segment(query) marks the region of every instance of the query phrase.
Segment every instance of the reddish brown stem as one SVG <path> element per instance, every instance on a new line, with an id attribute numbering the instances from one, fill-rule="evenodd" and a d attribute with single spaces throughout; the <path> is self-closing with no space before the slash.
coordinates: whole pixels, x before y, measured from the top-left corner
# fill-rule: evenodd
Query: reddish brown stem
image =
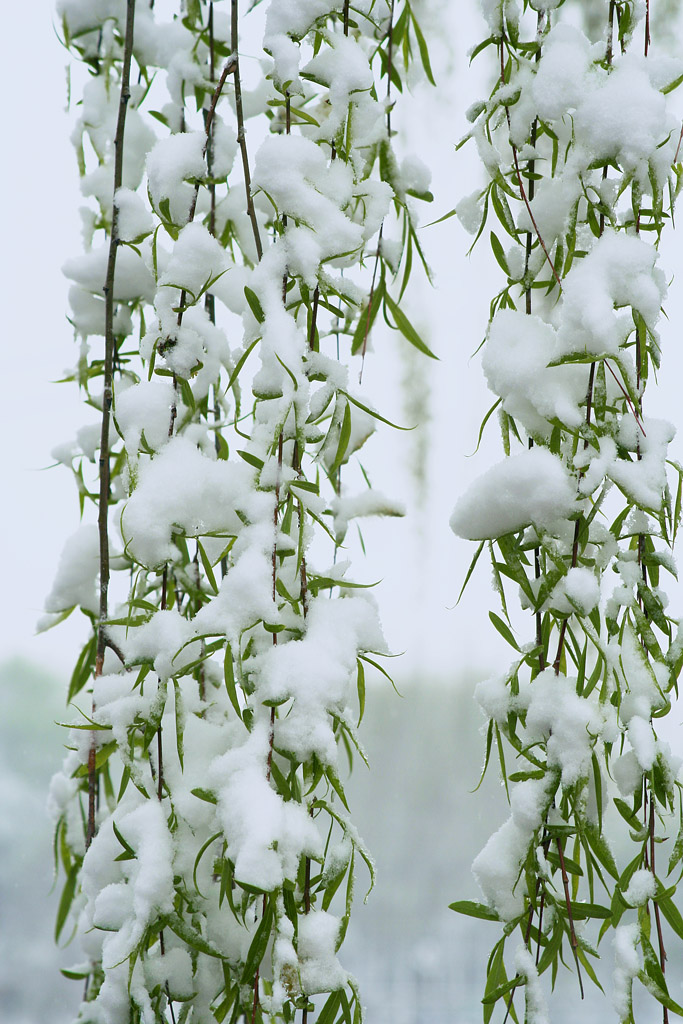
<path id="1" fill-rule="evenodd" d="M 390 141 L 392 132 L 391 127 L 391 81 L 393 69 L 393 42 L 394 14 L 395 0 L 391 0 L 388 33 L 387 60 L 387 81 L 386 104 L 387 134 Z"/>
<path id="2" fill-rule="evenodd" d="M 251 1024 L 255 1024 L 259 998 L 258 988 L 260 971 L 260 967 L 257 967 L 254 980 L 254 989 L 252 1009 Z"/>
<path id="3" fill-rule="evenodd" d="M 316 339 L 317 321 L 319 302 L 319 286 L 316 286 L 313 297 L 313 305 L 311 317 L 311 322 L 309 334 L 309 351 L 316 351 Z"/>
<path id="4" fill-rule="evenodd" d="M 562 289 L 562 283 L 543 239 L 533 214 L 528 196 L 525 189 L 519 165 L 517 149 L 512 143 L 512 149 L 516 175 L 521 197 L 525 205 L 536 236 L 540 244 L 551 270 L 553 276 L 561 291 Z"/>
<path id="5" fill-rule="evenodd" d="M 362 380 L 369 333 L 372 307 L 375 291 L 376 279 L 380 258 L 383 233 L 383 221 L 382 223 L 379 232 L 375 259 L 367 312 L 363 342 L 361 353 L 361 367 L 359 375 L 359 385 L 362 384 Z"/>
<path id="6" fill-rule="evenodd" d="M 108 592 L 110 576 L 108 526 L 108 516 L 110 496 L 110 422 L 113 397 L 113 379 L 116 342 L 114 332 L 114 287 L 118 238 L 118 218 L 116 194 L 122 184 L 123 168 L 123 149 L 127 108 L 130 96 L 130 72 L 132 59 L 134 32 L 135 0 L 127 0 L 125 34 L 120 96 L 114 143 L 115 148 L 111 230 L 105 284 L 103 289 L 105 301 L 105 335 L 104 376 L 99 463 L 99 491 L 98 514 L 100 587 L 96 648 L 95 679 L 102 674 L 106 644 L 106 622 L 108 615 Z M 95 835 L 98 785 L 96 765 L 96 738 L 92 733 L 88 758 L 88 810 L 85 846 L 88 850 Z M 93 698 L 92 713 L 96 712 Z"/>
<path id="7" fill-rule="evenodd" d="M 238 0 L 232 0 L 231 13 L 231 40 L 232 58 L 235 62 L 234 75 L 236 117 L 238 126 L 237 139 L 241 154 L 245 184 L 247 211 L 251 223 L 258 260 L 262 258 L 263 252 L 258 224 L 251 189 L 251 180 L 244 122 L 238 48 Z"/>
<path id="8" fill-rule="evenodd" d="M 564 859 L 564 854 L 561 840 L 558 838 L 556 842 L 560 863 L 566 907 L 568 916 L 570 932 L 570 941 L 576 965 L 581 997 L 584 1000 L 584 991 L 579 959 L 577 951 L 578 947 L 578 942 L 575 930 L 574 922 L 569 890 L 569 882 Z"/>
<path id="9" fill-rule="evenodd" d="M 683 143 L 683 125 L 680 134 L 676 152 L 674 160 L 674 165 L 678 162 L 681 146 Z"/>
<path id="10" fill-rule="evenodd" d="M 276 601 L 277 557 L 277 536 L 279 512 L 280 490 L 283 450 L 283 435 L 281 430 L 278 441 L 278 473 L 276 483 L 276 491 L 273 521 L 275 535 L 273 541 L 272 564 L 272 591 L 273 601 Z M 274 747 L 275 708 L 271 706 L 270 713 L 268 749 L 266 767 L 266 780 L 270 782 L 272 770 L 272 763 Z M 258 989 L 260 967 L 257 967 L 254 978 L 252 1014 L 251 1024 L 255 1022 L 259 998 Z M 278 641 L 276 632 L 272 633 L 273 646 L 277 646 Z M 264 896 L 263 903 L 263 914 L 265 915 L 268 897 Z"/>

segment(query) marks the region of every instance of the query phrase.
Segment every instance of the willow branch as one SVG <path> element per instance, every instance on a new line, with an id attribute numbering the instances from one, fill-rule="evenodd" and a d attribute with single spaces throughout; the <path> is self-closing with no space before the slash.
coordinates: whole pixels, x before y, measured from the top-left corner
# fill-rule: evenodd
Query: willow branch
<path id="1" fill-rule="evenodd" d="M 576 965 L 581 997 L 584 1000 L 584 992 L 583 983 L 579 960 L 577 951 L 578 947 L 578 940 L 576 935 L 570 897 L 568 876 L 564 859 L 564 854 L 561 840 L 558 838 L 556 842 L 561 869 L 566 908 L 568 916 L 570 935 L 570 942 Z"/>
<path id="2" fill-rule="evenodd" d="M 113 394 L 113 372 L 116 342 L 114 332 L 114 286 L 118 240 L 118 216 L 116 202 L 116 194 L 122 183 L 123 167 L 123 149 L 127 106 L 130 96 L 130 71 L 133 51 L 135 0 L 127 0 L 125 34 L 121 86 L 114 146 L 115 150 L 112 207 L 112 221 L 104 291 L 105 305 L 105 348 L 101 432 L 100 437 L 98 518 L 100 583 L 96 654 L 95 678 L 102 674 L 106 644 L 106 621 L 108 614 L 108 592 L 110 576 L 108 522 L 110 491 L 110 418 Z M 96 761 L 96 742 L 93 734 L 88 757 L 88 813 L 86 837 L 86 850 L 90 846 L 96 830 L 96 798 L 97 784 Z"/>
<path id="3" fill-rule="evenodd" d="M 238 127 L 237 138 L 241 154 L 245 184 L 247 210 L 251 223 L 258 260 L 262 259 L 263 251 L 251 188 L 251 179 L 244 123 L 240 73 L 239 68 L 238 41 L 238 0 L 231 0 L 231 37 L 232 59 L 234 63 L 234 78 L 236 115 Z"/>

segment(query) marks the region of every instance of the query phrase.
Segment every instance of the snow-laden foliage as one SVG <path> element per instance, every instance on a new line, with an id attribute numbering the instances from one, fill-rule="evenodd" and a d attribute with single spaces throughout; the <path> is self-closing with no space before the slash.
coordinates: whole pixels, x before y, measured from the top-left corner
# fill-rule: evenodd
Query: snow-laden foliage
<path id="1" fill-rule="evenodd" d="M 666 455 L 675 429 L 656 415 L 655 376 L 661 357 L 658 326 L 668 278 L 658 259 L 658 244 L 681 183 L 680 130 L 666 98 L 683 76 L 683 64 L 651 49 L 650 3 L 616 0 L 590 7 L 603 15 L 597 43 L 589 41 L 559 2 L 487 0 L 483 5 L 490 35 L 473 52 L 495 56 L 493 92 L 468 111 L 473 139 L 488 175 L 485 188 L 461 201 L 455 212 L 478 239 L 486 229 L 506 283 L 492 301 L 482 363 L 501 426 L 506 458 L 486 471 L 457 502 L 450 524 L 457 535 L 480 542 L 474 561 L 487 549 L 502 613 L 490 612 L 491 623 L 516 652 L 508 670 L 480 684 L 475 695 L 488 720 L 486 756 L 499 761 L 510 803 L 510 817 L 491 838 L 472 866 L 485 903 L 453 903 L 454 910 L 503 923 L 488 964 L 483 1019 L 516 1017 L 515 991 L 526 989 L 525 1020 L 538 1024 L 549 1019 L 538 978 L 573 960 L 581 991 L 584 977 L 597 981 L 594 965 L 600 941 L 608 958 L 615 953 L 613 1002 L 620 1021 L 633 1022 L 631 987 L 637 978 L 667 1013 L 683 1011 L 667 989 L 665 976 L 668 947 L 683 940 L 683 921 L 674 900 L 683 854 L 683 828 L 665 853 L 661 847 L 681 814 L 680 760 L 658 734 L 658 721 L 670 711 L 683 661 L 680 621 L 668 612 L 664 580 L 677 572 L 672 550 L 681 518 L 681 468 Z M 621 825 L 634 846 L 625 863 L 617 863 L 612 847 Z M 521 603 L 521 614 L 510 605 L 513 590 Z"/>
<path id="2" fill-rule="evenodd" d="M 289 1021 L 319 1010 L 327 1022 L 362 1018 L 356 985 L 336 957 L 349 921 L 356 868 L 370 857 L 348 816 L 339 748 L 351 758 L 364 705 L 366 666 L 387 652 L 373 597 L 336 555 L 351 520 L 361 516 L 402 514 L 396 503 L 371 490 L 358 455 L 381 418 L 357 381 L 377 312 L 419 348 L 426 349 L 399 305 L 416 252 L 416 199 L 429 200 L 427 171 L 413 159 L 400 165 L 392 151 L 391 108 L 414 56 L 431 79 L 425 42 L 409 0 L 269 0 L 245 16 L 231 3 L 185 0 L 176 11 L 143 0 L 58 0 L 66 44 L 86 71 L 73 137 L 80 165 L 85 251 L 65 264 L 79 357 L 72 374 L 94 416 L 54 457 L 74 471 L 84 524 L 68 542 L 46 606 L 45 627 L 80 607 L 94 627 L 73 673 L 68 700 L 77 707 L 64 768 L 52 785 L 57 857 L 65 876 L 56 932 L 81 948 L 69 975 L 86 983 L 78 1020 L 100 1024 L 160 1021 Z"/>

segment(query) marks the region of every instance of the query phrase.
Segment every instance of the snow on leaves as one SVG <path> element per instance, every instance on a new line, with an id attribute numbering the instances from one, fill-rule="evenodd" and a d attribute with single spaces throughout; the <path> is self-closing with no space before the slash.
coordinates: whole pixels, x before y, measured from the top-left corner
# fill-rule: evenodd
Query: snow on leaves
<path id="1" fill-rule="evenodd" d="M 356 456 L 381 417 L 351 383 L 351 356 L 366 348 L 370 299 L 388 303 L 399 326 L 400 309 L 390 294 L 407 241 L 420 248 L 405 191 L 429 187 L 418 161 L 397 166 L 380 89 L 407 71 L 420 29 L 408 3 L 270 0 L 265 12 L 262 62 L 240 62 L 241 46 L 228 13 L 200 0 L 174 18 L 133 0 L 59 0 L 65 42 L 90 71 L 73 137 L 81 172 L 85 253 L 67 261 L 72 319 L 81 348 L 72 376 L 102 419 L 54 452 L 74 473 L 87 523 L 68 545 L 47 605 L 46 626 L 80 606 L 95 626 L 71 680 L 69 700 L 81 700 L 63 770 L 51 787 L 59 856 L 66 878 L 57 931 L 72 925 L 85 960 L 73 972 L 88 980 L 79 1019 L 109 1024 L 162 1019 L 293 1020 L 295 1013 L 342 1005 L 361 1016 L 356 986 L 336 958 L 351 910 L 354 871 L 370 858 L 347 815 L 339 747 L 361 749 L 355 732 L 365 701 L 365 666 L 387 652 L 374 600 L 341 561 L 319 570 L 310 549 L 314 540 L 333 557 L 354 517 L 402 514 L 399 505 L 366 487 Z M 382 225 L 391 219 L 401 243 L 381 247 Z M 406 320 L 412 344 L 423 344 Z"/>
<path id="2" fill-rule="evenodd" d="M 679 842 L 670 859 L 666 884 L 659 846 L 680 795 L 680 761 L 657 735 L 657 721 L 669 711 L 681 664 L 678 620 L 669 614 L 661 576 L 677 572 L 671 552 L 681 515 L 680 470 L 668 459 L 674 426 L 649 415 L 654 374 L 661 360 L 658 322 L 667 291 L 664 271 L 658 265 L 658 239 L 671 214 L 681 172 L 677 150 L 680 131 L 666 97 L 681 78 L 680 62 L 658 57 L 645 21 L 649 4 L 605 4 L 604 33 L 594 44 L 565 15 L 562 2 L 517 4 L 502 1 L 483 4 L 491 35 L 476 52 L 495 47 L 498 80 L 490 97 L 470 108 L 471 132 L 489 180 L 485 188 L 463 200 L 454 211 L 476 239 L 495 220 L 490 243 L 507 283 L 493 301 L 482 361 L 488 385 L 496 397 L 507 457 L 480 476 L 458 500 L 450 524 L 457 535 L 481 542 L 474 562 L 487 543 L 503 616 L 490 612 L 491 621 L 516 654 L 509 671 L 479 684 L 475 694 L 488 720 L 487 760 L 497 746 L 512 812 L 472 865 L 487 905 L 480 910 L 506 924 L 489 962 L 486 1003 L 504 1001 L 503 1015 L 511 1015 L 517 987 L 526 987 L 526 1022 L 549 1020 L 539 982 L 549 967 L 554 977 L 566 941 L 580 978 L 595 975 L 596 940 L 614 928 L 614 1004 L 622 1021 L 633 1021 L 631 988 L 637 977 L 665 1009 L 683 1013 L 667 992 L 663 916 L 674 921 L 675 942 L 683 939 L 678 913 L 661 902 L 665 884 L 673 895 L 682 851 Z M 615 817 L 628 823 L 635 856 L 624 870 L 617 865 L 608 840 Z M 522 938 L 508 983 L 504 955 L 506 939 L 518 925 Z M 509 584 L 516 586 L 524 616 L 512 611 Z M 589 917 L 603 922 L 599 934 L 584 929 Z M 610 800 L 619 814 L 607 817 Z"/>

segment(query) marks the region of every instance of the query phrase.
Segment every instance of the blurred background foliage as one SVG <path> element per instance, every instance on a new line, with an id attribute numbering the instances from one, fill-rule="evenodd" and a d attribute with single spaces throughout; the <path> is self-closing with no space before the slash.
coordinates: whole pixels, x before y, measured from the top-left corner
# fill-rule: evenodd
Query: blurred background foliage
<path id="1" fill-rule="evenodd" d="M 492 924 L 455 915 L 446 906 L 455 891 L 459 898 L 480 898 L 469 865 L 490 834 L 507 816 L 505 792 L 498 782 L 495 764 L 475 795 L 483 753 L 482 716 L 471 697 L 472 678 L 404 679 L 396 672 L 401 698 L 386 683 L 370 688 L 362 731 L 371 771 L 357 758 L 347 790 L 355 819 L 378 864 L 378 884 L 364 907 L 360 898 L 345 946 L 345 964 L 359 980 L 368 1024 L 472 1024 L 482 1020 L 481 996 Z M 51 825 L 45 805 L 50 776 L 59 767 L 65 733 L 53 725 L 64 718 L 63 696 L 67 682 L 21 659 L 0 665 L 0 928 L 0 1018 L 4 1024 L 68 1024 L 78 1006 L 79 987 L 61 976 L 58 969 L 71 965 L 75 951 L 52 947 L 56 897 L 52 887 Z M 611 995 L 612 949 L 604 946 L 601 974 L 605 995 L 591 989 L 581 1009 L 582 1024 L 597 1024 L 613 1018 Z M 550 1002 L 552 1024 L 574 1024 L 576 1001 L 565 998 L 576 983 L 574 974 L 559 975 L 557 990 Z M 672 996 L 680 996 L 683 989 L 683 965 L 674 960 L 668 966 Z M 362 897 L 367 878 L 359 871 L 356 892 Z"/>

